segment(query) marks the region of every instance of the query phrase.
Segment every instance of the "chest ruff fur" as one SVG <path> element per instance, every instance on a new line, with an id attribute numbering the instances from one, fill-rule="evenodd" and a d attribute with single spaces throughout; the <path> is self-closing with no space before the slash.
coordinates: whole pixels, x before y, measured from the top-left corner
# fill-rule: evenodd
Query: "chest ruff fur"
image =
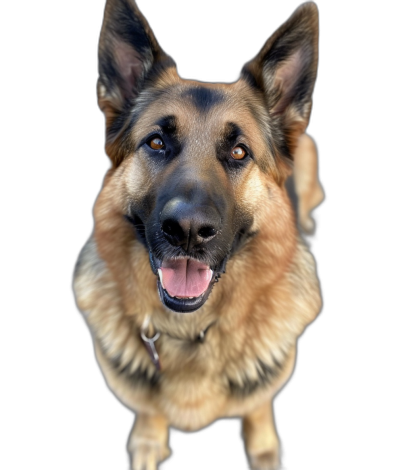
<path id="1" fill-rule="evenodd" d="M 161 307 L 153 311 L 152 320 L 155 330 L 163 332 L 157 342 L 157 350 L 163 367 L 159 372 L 152 362 L 141 338 L 140 329 L 147 311 L 140 302 L 124 305 L 123 295 L 105 262 L 99 257 L 94 239 L 89 239 L 78 260 L 74 283 L 77 301 L 93 333 L 97 359 L 109 386 L 124 404 L 134 410 L 147 410 L 152 413 L 156 410 L 166 416 L 171 424 L 184 430 L 196 430 L 224 416 L 239 416 L 250 412 L 275 394 L 287 380 L 293 370 L 297 337 L 318 312 L 320 299 L 317 278 L 303 277 L 301 270 L 314 271 L 314 260 L 302 244 L 298 245 L 293 261 L 293 272 L 284 273 L 281 280 L 263 294 L 257 291 L 253 299 L 243 302 L 242 294 L 231 292 L 230 301 L 224 301 L 221 311 L 209 308 L 195 320 L 187 321 Z M 210 325 L 203 342 L 198 341 L 198 333 Z M 147 292 L 153 303 L 158 303 L 155 285 L 152 292 Z M 146 254 L 139 246 L 138 266 Z M 147 282 L 146 273 L 141 273 L 142 282 Z M 138 285 L 138 292 L 144 288 Z M 153 280 L 151 271 L 148 276 Z"/>

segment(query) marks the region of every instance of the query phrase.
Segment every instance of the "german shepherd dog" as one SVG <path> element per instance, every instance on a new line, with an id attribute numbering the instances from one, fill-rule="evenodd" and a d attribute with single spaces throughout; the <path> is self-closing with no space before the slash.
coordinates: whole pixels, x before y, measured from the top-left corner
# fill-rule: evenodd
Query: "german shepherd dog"
<path id="1" fill-rule="evenodd" d="M 112 163 L 94 207 L 95 230 L 79 256 L 73 284 L 77 302 L 92 332 L 97 359 L 110 389 L 128 407 L 136 412 L 136 419 L 128 444 L 133 470 L 153 470 L 169 455 L 168 426 L 195 431 L 222 417 L 242 417 L 245 447 L 252 470 L 277 469 L 280 462 L 279 442 L 273 421 L 272 399 L 288 379 L 294 367 L 297 338 L 322 308 L 314 260 L 299 232 L 314 230 L 310 211 L 321 202 L 323 195 L 317 176 L 316 146 L 305 131 L 309 121 L 318 59 L 318 12 L 314 3 L 303 4 L 267 41 L 257 56 L 245 65 L 237 82 L 230 84 L 212 84 L 180 79 L 174 62 L 161 48 L 134 0 L 107 0 L 99 47 L 98 103 L 106 118 L 106 151 Z"/>

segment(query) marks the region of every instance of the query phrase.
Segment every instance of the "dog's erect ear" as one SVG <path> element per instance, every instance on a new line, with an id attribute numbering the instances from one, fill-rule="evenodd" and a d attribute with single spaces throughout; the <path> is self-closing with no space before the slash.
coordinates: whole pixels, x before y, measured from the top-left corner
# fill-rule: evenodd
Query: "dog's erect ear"
<path id="1" fill-rule="evenodd" d="M 145 81 L 153 71 L 160 70 L 166 67 L 175 65 L 172 59 L 163 52 L 146 20 L 139 10 L 134 0 L 108 0 L 105 8 L 104 19 L 99 42 L 99 77 L 97 90 L 99 106 L 106 116 L 107 152 L 113 160 L 111 145 L 114 142 L 125 122 L 125 115 L 132 107 L 135 99 L 141 90 Z"/>
<path id="2" fill-rule="evenodd" d="M 286 156 L 291 158 L 297 145 L 298 138 L 305 130 L 308 124 L 312 105 L 312 94 L 317 73 L 318 57 L 318 10 L 315 4 L 311 2 L 300 6 L 287 21 L 269 39 L 256 57 L 245 65 L 242 71 L 242 77 L 263 91 L 267 108 L 274 121 L 283 130 L 283 140 L 280 145 L 280 149 Z"/>

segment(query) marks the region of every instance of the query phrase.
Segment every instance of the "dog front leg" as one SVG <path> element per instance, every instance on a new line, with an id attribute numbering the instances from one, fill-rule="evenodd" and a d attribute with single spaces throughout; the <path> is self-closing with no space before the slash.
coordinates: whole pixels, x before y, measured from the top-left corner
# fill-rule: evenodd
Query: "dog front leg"
<path id="1" fill-rule="evenodd" d="M 273 415 L 272 399 L 252 413 L 247 415 L 243 419 L 243 434 L 246 450 L 252 470 L 277 470 L 280 466 L 280 449 L 279 440 L 276 432 Z"/>
<path id="2" fill-rule="evenodd" d="M 132 470 L 156 470 L 158 464 L 169 456 L 171 452 L 168 445 L 168 423 L 164 416 L 159 414 L 155 415 L 151 415 L 146 413 L 137 413 L 135 421 L 128 443 L 128 450 L 131 456 Z"/>

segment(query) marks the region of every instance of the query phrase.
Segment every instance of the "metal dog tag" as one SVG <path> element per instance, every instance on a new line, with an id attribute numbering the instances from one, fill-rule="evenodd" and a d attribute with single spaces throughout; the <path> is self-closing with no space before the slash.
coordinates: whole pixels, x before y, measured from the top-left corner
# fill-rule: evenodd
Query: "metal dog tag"
<path id="1" fill-rule="evenodd" d="M 160 333 L 158 331 L 152 338 L 148 338 L 145 334 L 144 331 L 141 331 L 141 337 L 152 362 L 155 366 L 158 371 L 162 370 L 161 369 L 161 366 L 158 354 L 154 343 L 160 337 Z"/>

